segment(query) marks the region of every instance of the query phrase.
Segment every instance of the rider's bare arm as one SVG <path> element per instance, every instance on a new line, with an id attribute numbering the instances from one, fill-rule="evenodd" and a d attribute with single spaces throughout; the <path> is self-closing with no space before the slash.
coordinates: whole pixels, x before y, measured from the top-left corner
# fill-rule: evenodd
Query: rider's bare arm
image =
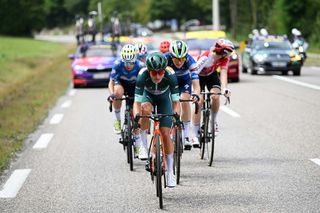
<path id="1" fill-rule="evenodd" d="M 108 85 L 109 93 L 110 94 L 114 94 L 114 86 L 115 84 L 113 80 L 110 80 Z"/>

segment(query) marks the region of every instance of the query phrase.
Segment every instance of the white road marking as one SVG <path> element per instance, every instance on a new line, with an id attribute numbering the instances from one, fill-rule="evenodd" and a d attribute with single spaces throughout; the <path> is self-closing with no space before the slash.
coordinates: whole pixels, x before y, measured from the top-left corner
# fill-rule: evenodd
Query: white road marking
<path id="1" fill-rule="evenodd" d="M 16 197 L 17 194 L 28 176 L 31 171 L 31 169 L 18 169 L 20 170 L 15 170 L 5 184 L 3 188 L 4 189 L 0 191 L 0 198 L 12 198 Z"/>
<path id="2" fill-rule="evenodd" d="M 240 115 L 234 111 L 225 106 L 220 106 L 220 109 L 224 112 L 232 116 L 233 117 L 240 117 Z"/>
<path id="3" fill-rule="evenodd" d="M 36 143 L 33 147 L 33 149 L 42 149 L 47 147 L 50 141 L 54 135 L 55 134 L 49 133 L 45 133 L 47 134 L 42 134 Z"/>
<path id="4" fill-rule="evenodd" d="M 309 159 L 320 166 L 320 159 L 318 158 L 314 158 L 316 159 Z"/>
<path id="5" fill-rule="evenodd" d="M 312 84 L 306 83 L 299 81 L 288 78 L 275 75 L 273 75 L 273 78 L 284 81 L 295 84 L 306 87 L 318 90 L 320 90 L 320 86 L 317 86 Z"/>
<path id="6" fill-rule="evenodd" d="M 74 96 L 76 94 L 76 90 L 73 89 L 69 91 L 69 96 Z"/>
<path id="7" fill-rule="evenodd" d="M 70 100 L 68 100 L 64 102 L 61 106 L 63 108 L 67 108 L 71 106 L 72 101 Z"/>
<path id="8" fill-rule="evenodd" d="M 62 114 L 56 114 L 51 118 L 50 123 L 51 124 L 56 124 L 60 123 L 64 115 Z"/>

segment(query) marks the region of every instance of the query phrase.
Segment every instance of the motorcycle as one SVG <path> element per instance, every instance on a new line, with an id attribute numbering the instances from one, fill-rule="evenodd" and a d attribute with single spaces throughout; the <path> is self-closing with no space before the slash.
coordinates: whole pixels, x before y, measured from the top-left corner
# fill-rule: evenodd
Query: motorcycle
<path id="1" fill-rule="evenodd" d="M 303 64 L 307 57 L 307 53 L 306 52 L 308 47 L 308 43 L 303 39 L 295 39 L 292 44 L 292 46 L 300 56 L 302 61 L 302 65 Z"/>

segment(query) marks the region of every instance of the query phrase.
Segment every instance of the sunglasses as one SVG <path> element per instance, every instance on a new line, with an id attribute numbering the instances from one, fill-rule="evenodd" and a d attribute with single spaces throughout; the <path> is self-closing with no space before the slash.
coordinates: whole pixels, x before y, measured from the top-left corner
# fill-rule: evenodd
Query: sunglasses
<path id="1" fill-rule="evenodd" d="M 163 74 L 164 76 L 165 70 L 157 70 L 159 71 L 154 70 L 150 70 L 149 74 L 150 72 L 150 76 L 155 77 L 158 75 L 162 76 Z"/>
<path id="2" fill-rule="evenodd" d="M 183 63 L 186 59 L 185 57 L 183 58 L 176 58 L 174 57 L 172 58 L 173 62 L 177 63 L 181 62 L 179 63 Z"/>
<path id="3" fill-rule="evenodd" d="M 134 62 L 125 62 L 125 66 L 130 65 L 132 66 L 136 63 Z"/>

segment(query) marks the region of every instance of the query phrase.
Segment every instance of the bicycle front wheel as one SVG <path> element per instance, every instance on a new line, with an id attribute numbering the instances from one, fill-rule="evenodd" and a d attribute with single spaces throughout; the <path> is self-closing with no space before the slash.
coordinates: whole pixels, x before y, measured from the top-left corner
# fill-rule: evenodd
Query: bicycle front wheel
<path id="1" fill-rule="evenodd" d="M 183 148 L 182 143 L 181 130 L 178 130 L 176 127 L 175 130 L 175 156 L 174 161 L 175 159 L 176 174 L 175 172 L 177 184 L 179 184 L 180 178 L 180 170 L 181 164 L 182 150 Z"/>
<path id="2" fill-rule="evenodd" d="M 210 132 L 208 135 L 208 140 L 207 138 L 208 143 L 207 143 L 208 159 L 208 165 L 211 166 L 212 166 L 214 156 L 215 140 L 215 129 L 214 125 L 211 125 Z M 212 121 L 211 123 L 213 123 Z"/>
<path id="3" fill-rule="evenodd" d="M 205 159 L 206 155 L 205 156 L 207 149 L 207 139 L 206 139 L 208 136 L 208 127 L 209 119 L 208 115 L 207 110 L 203 112 L 203 117 L 202 115 L 203 121 L 200 130 L 200 153 L 201 159 Z"/>
<path id="4" fill-rule="evenodd" d="M 127 157 L 130 169 L 130 171 L 133 171 L 133 143 L 132 130 L 131 119 L 130 112 L 128 112 L 126 113 L 127 125 L 127 131 Z"/>
<path id="5" fill-rule="evenodd" d="M 156 181 L 157 195 L 159 198 L 159 205 L 161 210 L 163 207 L 162 189 L 162 182 L 161 182 L 163 167 L 162 163 L 161 148 L 160 139 L 159 135 L 156 135 Z"/>

